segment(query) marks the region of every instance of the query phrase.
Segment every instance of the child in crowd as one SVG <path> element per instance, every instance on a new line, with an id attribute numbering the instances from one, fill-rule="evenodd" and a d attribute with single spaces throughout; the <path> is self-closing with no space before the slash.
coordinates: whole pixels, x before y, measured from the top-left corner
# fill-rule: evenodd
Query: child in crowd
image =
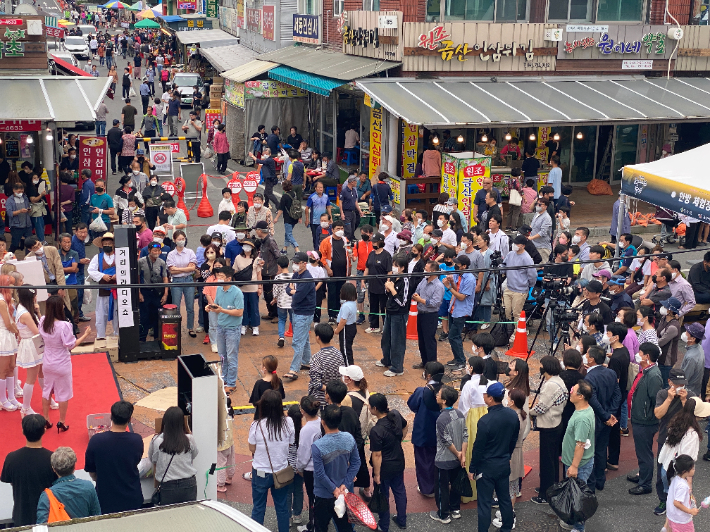
<path id="1" fill-rule="evenodd" d="M 226 485 L 231 485 L 233 477 L 236 471 L 234 449 L 234 442 L 232 432 L 233 418 L 234 412 L 231 408 L 231 398 L 227 397 L 228 414 L 226 420 L 226 424 L 223 443 L 218 446 L 217 465 L 217 491 L 223 493 L 227 491 Z"/>
<path id="2" fill-rule="evenodd" d="M 282 399 L 285 399 L 285 393 L 282 382 L 277 373 L 278 361 L 273 355 L 263 356 L 261 370 L 262 378 L 255 382 L 249 401 L 255 408 L 262 395 L 268 390 L 275 390 L 281 394 Z M 257 415 L 255 411 L 255 420 Z"/>
<path id="3" fill-rule="evenodd" d="M 314 279 L 324 279 L 328 277 L 324 267 L 320 264 L 320 254 L 316 251 L 308 251 L 307 254 L 309 261 L 307 266 L 307 270 Z M 326 295 L 326 287 L 325 283 L 321 281 L 316 284 L 316 308 L 314 314 L 314 323 L 319 323 L 321 316 L 321 308 L 323 300 Z"/>
<path id="4" fill-rule="evenodd" d="M 575 204 L 575 202 L 570 200 L 569 197 L 573 191 L 573 187 L 569 185 L 563 185 L 561 189 L 561 195 L 558 199 L 556 207 L 559 211 L 560 208 L 568 208 L 568 217 L 571 209 Z"/>
<path id="5" fill-rule="evenodd" d="M 499 358 L 494 354 L 495 342 L 492 335 L 488 333 L 478 333 L 473 338 L 473 353 L 485 360 L 485 368 L 483 374 L 488 381 L 497 381 L 499 372 L 497 359 Z"/>
<path id="6" fill-rule="evenodd" d="M 325 323 L 316 325 L 314 332 L 319 350 L 313 354 L 309 371 L 309 377 L 308 394 L 321 401 L 325 401 L 326 395 L 325 387 L 332 381 L 336 383 L 342 384 L 339 368 L 343 358 L 342 353 L 331 344 L 334 334 L 332 327 Z M 343 398 L 347 395 L 347 389 L 343 394 Z"/>
<path id="7" fill-rule="evenodd" d="M 278 347 L 284 347 L 286 326 L 287 319 L 292 322 L 293 315 L 291 310 L 292 296 L 289 296 L 286 292 L 284 283 L 273 284 L 273 297 L 272 304 L 277 304 L 278 314 Z M 292 278 L 292 273 L 289 272 L 289 267 L 290 261 L 286 255 L 281 255 L 277 260 L 278 272 L 274 279 L 277 280 L 288 280 Z"/>
<path id="8" fill-rule="evenodd" d="M 559 235 L 565 232 L 569 232 L 570 225 L 570 221 L 569 217 L 570 211 L 569 207 L 559 207 L 557 214 L 556 233 L 559 238 Z"/>
<path id="9" fill-rule="evenodd" d="M 231 189 L 226 187 L 222 189 L 222 199 L 219 204 L 217 211 L 219 213 L 226 211 L 230 212 L 233 216 L 237 211 L 232 200 L 232 194 Z"/>
<path id="10" fill-rule="evenodd" d="M 300 402 L 300 409 L 303 416 L 302 427 L 298 437 L 298 446 L 296 468 L 298 475 L 302 476 L 308 499 L 308 524 L 296 527 L 298 532 L 312 532 L 314 529 L 314 475 L 312 453 L 312 444 L 321 437 L 321 424 L 318 414 L 322 403 L 310 396 L 303 396 Z"/>
<path id="11" fill-rule="evenodd" d="M 350 365 L 354 364 L 353 351 L 353 345 L 355 337 L 357 334 L 357 327 L 356 323 L 357 311 L 356 303 L 357 295 L 356 289 L 354 284 L 347 282 L 342 286 L 340 293 L 341 306 L 337 318 L 337 324 L 334 333 L 339 335 L 340 350 L 343 354 L 345 361 L 345 365 Z"/>
<path id="12" fill-rule="evenodd" d="M 692 478 L 695 472 L 695 461 L 689 456 L 684 454 L 678 456 L 674 461 L 670 463 L 667 475 L 670 483 L 666 507 L 666 522 L 662 532 L 690 532 L 694 531 L 693 517 L 700 512 L 692 492 Z"/>
<path id="13" fill-rule="evenodd" d="M 373 250 L 371 239 L 374 233 L 374 229 L 370 224 L 366 224 L 361 227 L 361 239 L 354 244 L 353 249 L 353 256 L 356 261 L 356 276 L 360 277 L 364 275 L 367 260 L 370 254 Z M 360 325 L 365 322 L 364 303 L 366 289 L 361 286 L 362 282 L 356 282 L 357 300 L 357 310 L 359 314 L 356 324 Z"/>
<path id="14" fill-rule="evenodd" d="M 286 413 L 293 421 L 295 432 L 295 436 L 294 443 L 289 444 L 288 457 L 288 463 L 294 471 L 294 476 L 293 481 L 288 487 L 289 491 L 287 496 L 289 512 L 291 516 L 291 525 L 300 525 L 302 522 L 301 514 L 303 510 L 303 488 L 304 480 L 302 476 L 297 474 L 298 468 L 297 459 L 300 435 L 302 428 L 303 415 L 299 405 L 291 405 Z"/>

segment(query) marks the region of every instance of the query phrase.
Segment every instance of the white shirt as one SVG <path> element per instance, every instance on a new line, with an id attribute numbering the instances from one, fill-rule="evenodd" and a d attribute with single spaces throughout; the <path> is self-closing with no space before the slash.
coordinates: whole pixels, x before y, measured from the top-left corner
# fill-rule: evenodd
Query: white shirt
<path id="1" fill-rule="evenodd" d="M 397 234 L 393 229 L 388 236 L 385 236 L 384 246 L 385 250 L 389 252 L 393 257 L 399 246 L 399 241 L 396 235 Z"/>
<path id="2" fill-rule="evenodd" d="M 486 405 L 483 399 L 483 394 L 486 389 L 486 385 L 480 385 L 480 375 L 474 373 L 469 381 L 465 384 L 461 394 L 458 408 L 465 417 L 469 409 L 484 406 Z"/>
<path id="3" fill-rule="evenodd" d="M 673 502 L 677 500 L 689 509 L 691 505 L 690 498 L 690 488 L 687 480 L 683 479 L 678 476 L 674 476 L 669 487 L 666 505 L 667 517 L 669 521 L 680 524 L 686 524 L 692 521 L 691 515 L 675 507 Z"/>
<path id="4" fill-rule="evenodd" d="M 220 224 L 216 224 L 211 226 L 207 229 L 206 234 L 212 236 L 214 232 L 222 233 L 222 239 L 223 245 L 228 244 L 236 238 L 234 230 L 228 225 Z"/>
<path id="5" fill-rule="evenodd" d="M 443 231 L 443 235 L 441 239 L 441 243 L 449 245 L 456 247 L 457 243 L 457 239 L 456 234 L 452 229 L 448 228 Z"/>
<path id="6" fill-rule="evenodd" d="M 88 267 L 88 274 L 95 282 L 99 282 L 105 274 L 99 271 L 99 253 L 92 258 L 90 263 Z M 104 260 L 109 266 L 114 264 L 115 260 L 115 253 L 109 255 L 104 253 Z"/>
<path id="7" fill-rule="evenodd" d="M 223 198 L 220 202 L 217 211 L 218 214 L 224 211 L 227 211 L 232 213 L 232 214 L 236 213 L 236 209 L 232 200 L 227 200 Z"/>
<path id="8" fill-rule="evenodd" d="M 280 441 L 272 438 L 264 420 L 252 423 L 248 436 L 248 444 L 256 445 L 256 449 L 251 466 L 258 471 L 270 473 L 280 471 L 284 469 L 288 466 L 288 457 L 289 445 L 295 442 L 295 432 L 293 421 L 290 417 L 285 417 Z M 268 455 L 266 450 L 268 444 Z M 266 443 L 264 440 L 264 435 L 266 438 Z"/>
<path id="9" fill-rule="evenodd" d="M 322 266 L 314 266 L 310 263 L 306 265 L 307 270 L 311 275 L 315 279 L 323 279 L 328 277 L 328 276 L 325 270 Z"/>
<path id="10" fill-rule="evenodd" d="M 509 238 L 503 231 L 499 229 L 497 233 L 494 233 L 489 230 L 488 233 L 490 238 L 489 249 L 496 251 L 500 251 L 502 258 L 505 258 L 509 251 Z"/>
<path id="11" fill-rule="evenodd" d="M 358 133 L 353 129 L 345 131 L 344 149 L 350 149 L 354 148 L 360 139 Z"/>

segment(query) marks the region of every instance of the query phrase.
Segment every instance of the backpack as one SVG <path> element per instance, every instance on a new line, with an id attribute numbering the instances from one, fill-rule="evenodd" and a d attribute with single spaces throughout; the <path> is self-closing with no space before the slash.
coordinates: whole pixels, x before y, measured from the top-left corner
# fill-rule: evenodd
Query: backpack
<path id="1" fill-rule="evenodd" d="M 48 523 L 51 523 L 71 520 L 71 518 L 65 509 L 64 505 L 58 500 L 50 489 L 46 488 L 44 492 L 47 496 L 49 503 Z"/>
<path id="2" fill-rule="evenodd" d="M 509 339 L 511 334 L 506 324 L 497 323 L 491 328 L 490 333 L 494 340 L 494 346 L 500 347 L 509 345 Z"/>
<path id="3" fill-rule="evenodd" d="M 302 205 L 302 201 L 296 198 L 295 194 L 289 193 L 289 197 L 291 197 L 292 201 L 289 210 L 289 216 L 296 220 L 302 218 L 303 214 Z"/>
<path id="4" fill-rule="evenodd" d="M 369 408 L 369 403 L 368 398 L 364 398 L 358 391 L 349 391 L 347 394 L 363 401 L 363 406 L 360 412 L 359 420 L 363 439 L 364 441 L 369 437 L 370 431 L 376 424 L 377 420 L 372 414 Z M 367 392 L 368 397 L 371 395 Z"/>

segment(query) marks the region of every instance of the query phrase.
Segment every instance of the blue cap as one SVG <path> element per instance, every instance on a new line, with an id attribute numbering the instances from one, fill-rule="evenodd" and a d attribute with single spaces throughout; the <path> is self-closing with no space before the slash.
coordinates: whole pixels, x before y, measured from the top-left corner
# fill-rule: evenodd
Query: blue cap
<path id="1" fill-rule="evenodd" d="M 609 286 L 610 285 L 624 286 L 625 284 L 626 279 L 622 276 L 613 276 L 608 282 Z"/>
<path id="2" fill-rule="evenodd" d="M 660 302 L 663 307 L 665 307 L 673 313 L 678 314 L 682 307 L 681 301 L 674 297 L 671 297 L 666 300 Z"/>
<path id="3" fill-rule="evenodd" d="M 496 399 L 500 399 L 504 397 L 505 393 L 505 388 L 502 383 L 496 381 L 489 384 L 485 392 L 488 395 Z"/>

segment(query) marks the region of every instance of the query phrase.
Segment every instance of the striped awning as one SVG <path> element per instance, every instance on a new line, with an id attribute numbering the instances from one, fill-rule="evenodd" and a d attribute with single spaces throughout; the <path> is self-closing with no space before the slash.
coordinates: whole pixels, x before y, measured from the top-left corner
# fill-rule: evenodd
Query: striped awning
<path id="1" fill-rule="evenodd" d="M 268 77 L 308 91 L 319 95 L 328 96 L 332 90 L 345 84 L 344 81 L 313 74 L 282 65 L 274 68 L 268 72 Z"/>

